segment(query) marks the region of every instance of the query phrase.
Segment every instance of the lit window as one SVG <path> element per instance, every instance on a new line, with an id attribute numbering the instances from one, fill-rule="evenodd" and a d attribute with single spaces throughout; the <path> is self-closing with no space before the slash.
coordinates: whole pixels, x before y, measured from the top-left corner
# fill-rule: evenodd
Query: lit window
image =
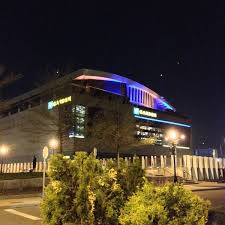
<path id="1" fill-rule="evenodd" d="M 70 132 L 69 137 L 82 138 L 84 138 L 85 126 L 85 118 L 86 110 L 85 106 L 80 105 L 76 105 L 72 107 L 73 121 L 73 131 Z"/>

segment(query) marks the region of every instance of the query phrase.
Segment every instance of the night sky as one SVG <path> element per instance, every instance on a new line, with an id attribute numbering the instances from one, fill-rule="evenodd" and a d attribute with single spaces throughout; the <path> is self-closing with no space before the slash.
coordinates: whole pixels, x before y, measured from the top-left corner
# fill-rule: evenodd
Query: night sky
<path id="1" fill-rule="evenodd" d="M 225 1 L 206 1 L 164 1 L 148 1 L 148 4 L 138 4 L 139 0 L 134 4 L 110 4 L 110 1 L 99 2 L 93 1 L 88 2 L 82 1 L 61 1 L 61 5 L 54 1 L 17 1 L 1 4 L 0 11 L 0 63 L 6 65 L 11 70 L 25 75 L 22 80 L 23 86 L 19 85 L 14 89 L 13 94 L 34 83 L 41 78 L 44 68 L 63 68 L 67 66 L 73 69 L 88 68 L 111 72 L 126 76 L 148 86 L 166 98 L 177 110 L 190 116 L 193 121 L 193 132 L 194 148 L 204 142 L 206 147 L 218 147 L 225 136 L 225 18 Z"/>

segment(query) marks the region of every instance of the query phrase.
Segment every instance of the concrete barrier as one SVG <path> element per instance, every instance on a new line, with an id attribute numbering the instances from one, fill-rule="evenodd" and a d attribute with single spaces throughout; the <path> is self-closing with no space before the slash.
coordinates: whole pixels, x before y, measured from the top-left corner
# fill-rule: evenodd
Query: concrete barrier
<path id="1" fill-rule="evenodd" d="M 2 169 L 3 173 L 15 173 L 26 172 L 32 170 L 33 168 L 32 162 L 25 162 L 23 163 L 14 163 L 6 164 L 2 164 Z M 37 162 L 35 172 L 42 172 L 43 170 L 43 162 L 41 161 L 39 162 Z M 48 168 L 48 164 L 47 163 L 46 168 Z M 1 163 L 0 165 L 1 167 Z"/>
<path id="2" fill-rule="evenodd" d="M 37 190 L 41 190 L 42 186 L 42 182 L 43 182 L 42 178 L 31 178 L 27 179 L 23 179 L 5 180 L 0 180 L 0 193 L 9 192 L 9 191 L 13 191 L 17 192 L 25 190 L 32 190 L 30 189 Z M 46 184 L 48 184 L 49 180 L 50 179 L 46 178 Z"/>
<path id="3" fill-rule="evenodd" d="M 187 180 L 201 181 L 203 180 L 207 181 L 208 180 L 216 181 L 220 179 L 225 179 L 225 158 L 219 158 L 207 157 L 187 155 L 183 155 L 183 157 L 175 160 L 177 168 L 177 175 Z M 161 170 L 157 169 L 158 168 L 157 164 L 155 160 L 156 156 L 146 156 L 145 158 L 145 162 L 150 162 L 150 164 L 142 162 L 142 168 L 145 166 L 146 175 L 157 176 L 162 175 L 162 174 Z M 167 161 L 167 157 L 160 156 L 160 167 L 161 169 L 165 168 L 165 175 L 169 171 L 173 171 L 174 161 L 174 157 L 172 154 Z M 167 163 L 171 161 L 170 165 Z M 173 174 L 173 172 L 171 172 L 171 177 Z"/>
<path id="4" fill-rule="evenodd" d="M 176 158 L 175 160 L 179 176 L 189 180 L 212 180 L 225 179 L 225 158 L 219 158 L 196 156 L 189 155 L 185 155 L 181 158 Z M 126 157 L 125 158 L 126 164 L 131 165 L 136 159 L 140 158 L 141 162 L 142 169 L 145 169 L 147 175 L 148 174 L 159 175 L 156 171 L 160 171 L 160 175 L 167 173 L 167 171 L 173 171 L 174 161 L 174 155 L 168 156 L 161 155 L 157 157 L 155 156 Z M 14 173 L 27 172 L 32 170 L 32 162 L 25 162 L 23 163 L 16 163 L 4 164 L 2 165 L 3 173 Z M 43 172 L 43 162 L 37 162 L 35 172 Z M 105 168 L 108 159 L 102 159 L 101 162 Z M 47 166 L 48 169 L 48 163 Z"/>

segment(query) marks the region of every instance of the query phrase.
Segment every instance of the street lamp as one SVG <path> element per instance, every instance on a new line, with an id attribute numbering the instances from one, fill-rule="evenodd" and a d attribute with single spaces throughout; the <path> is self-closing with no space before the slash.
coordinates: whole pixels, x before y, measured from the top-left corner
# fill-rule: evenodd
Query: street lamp
<path id="1" fill-rule="evenodd" d="M 168 143 L 169 142 L 171 150 L 172 150 L 172 154 L 174 157 L 173 164 L 174 162 L 174 183 L 177 183 L 178 179 L 177 180 L 176 167 L 176 157 L 177 153 L 176 151 L 177 145 L 180 140 L 184 140 L 185 139 L 185 135 L 184 134 L 180 134 L 175 130 L 171 130 L 167 133 L 167 137 L 166 135 L 165 139 Z"/>
<path id="2" fill-rule="evenodd" d="M 49 145 L 50 149 L 54 150 L 53 151 L 53 155 L 54 153 L 54 152 L 57 148 L 59 143 L 58 144 L 58 140 L 53 138 L 53 140 L 52 138 L 49 142 Z"/>
<path id="3" fill-rule="evenodd" d="M 3 161 L 4 157 L 8 152 L 9 148 L 5 145 L 1 145 L 3 146 L 0 146 L 0 150 L 1 160 L 1 166 L 0 171 L 2 174 L 3 170 Z"/>

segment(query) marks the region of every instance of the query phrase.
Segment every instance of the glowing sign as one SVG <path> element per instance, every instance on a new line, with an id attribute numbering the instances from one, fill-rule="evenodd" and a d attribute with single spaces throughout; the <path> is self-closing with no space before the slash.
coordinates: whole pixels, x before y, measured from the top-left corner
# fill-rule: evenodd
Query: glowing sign
<path id="1" fill-rule="evenodd" d="M 48 108 L 49 110 L 57 106 L 67 103 L 72 101 L 72 97 L 70 96 L 67 97 L 53 101 L 48 102 Z"/>
<path id="2" fill-rule="evenodd" d="M 141 116 L 135 115 L 135 118 L 137 118 L 151 121 L 156 122 L 164 123 L 178 126 L 186 127 L 190 128 L 191 126 L 191 125 L 180 123 L 170 121 L 158 119 L 150 118 Z"/>
<path id="3" fill-rule="evenodd" d="M 150 111 L 143 110 L 136 107 L 134 107 L 133 112 L 135 115 L 142 115 L 151 117 L 156 118 L 157 117 L 157 113 Z"/>

